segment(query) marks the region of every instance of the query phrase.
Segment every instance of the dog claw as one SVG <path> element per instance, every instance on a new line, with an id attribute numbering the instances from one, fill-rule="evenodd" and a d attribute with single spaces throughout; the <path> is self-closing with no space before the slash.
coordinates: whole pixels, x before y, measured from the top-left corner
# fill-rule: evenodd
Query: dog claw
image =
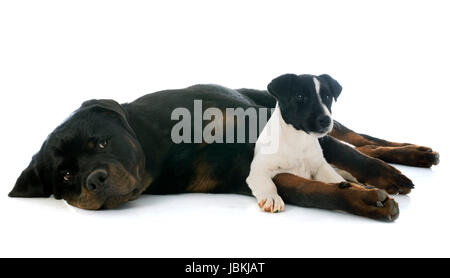
<path id="1" fill-rule="evenodd" d="M 380 206 L 383 206 L 383 204 L 386 200 L 388 198 L 388 194 L 383 190 L 379 189 L 378 192 L 378 199 L 377 204 L 379 201 L 382 205 Z"/>
<path id="2" fill-rule="evenodd" d="M 433 162 L 434 165 L 438 165 L 440 161 L 440 154 L 438 153 L 436 153 L 435 158 Z"/>

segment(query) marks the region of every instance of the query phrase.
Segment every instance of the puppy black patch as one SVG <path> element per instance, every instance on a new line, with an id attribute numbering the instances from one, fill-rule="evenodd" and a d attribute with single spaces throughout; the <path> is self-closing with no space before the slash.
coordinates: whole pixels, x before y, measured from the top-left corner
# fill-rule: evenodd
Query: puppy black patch
<path id="1" fill-rule="evenodd" d="M 329 131 L 332 123 L 330 116 L 331 112 L 332 100 L 338 97 L 342 89 L 338 83 L 328 75 L 315 76 L 311 75 L 304 75 L 286 74 L 272 80 L 268 87 L 268 92 L 274 96 L 278 103 L 283 120 L 298 130 L 302 130 L 308 133 L 326 134 Z M 319 83 L 320 90 L 318 95 L 316 87 L 315 80 Z"/>

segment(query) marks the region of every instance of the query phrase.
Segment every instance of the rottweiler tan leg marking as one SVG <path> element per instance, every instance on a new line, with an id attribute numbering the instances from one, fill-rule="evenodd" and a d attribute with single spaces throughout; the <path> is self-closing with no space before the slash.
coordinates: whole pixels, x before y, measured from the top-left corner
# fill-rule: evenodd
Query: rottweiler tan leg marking
<path id="1" fill-rule="evenodd" d="M 429 168 L 433 165 L 437 165 L 439 162 L 439 153 L 435 152 L 430 148 L 421 146 L 413 145 L 409 145 L 397 147 L 387 147 L 371 145 L 366 145 L 355 148 L 359 151 L 369 156 L 380 159 L 386 162 L 391 163 L 401 164 L 411 166 Z"/>
<path id="2" fill-rule="evenodd" d="M 357 150 L 369 156 L 380 159 L 386 162 L 418 167 L 423 167 L 428 168 L 439 163 L 439 153 L 432 150 L 431 148 L 407 143 L 400 143 L 392 142 L 366 135 L 357 133 L 349 129 L 335 120 L 333 130 L 328 134 L 331 136 L 355 146 Z"/>
<path id="3" fill-rule="evenodd" d="M 286 203 L 306 207 L 318 208 L 336 210 L 340 210 L 357 215 L 391 222 L 398 218 L 399 214 L 399 210 L 398 205 L 384 190 L 369 186 L 365 186 L 353 183 L 346 182 L 336 183 L 325 183 L 306 179 L 290 174 L 283 173 L 275 176 L 273 180 L 277 186 L 279 194 L 284 199 Z"/>
<path id="4" fill-rule="evenodd" d="M 391 194 L 408 194 L 414 186 L 411 180 L 405 176 L 398 170 L 390 165 L 379 159 L 370 157 L 347 145 L 330 136 L 327 136 L 320 139 L 320 143 L 323 150 L 324 156 L 328 162 L 338 168 L 348 172 L 360 182 L 372 185 L 385 190 Z"/>

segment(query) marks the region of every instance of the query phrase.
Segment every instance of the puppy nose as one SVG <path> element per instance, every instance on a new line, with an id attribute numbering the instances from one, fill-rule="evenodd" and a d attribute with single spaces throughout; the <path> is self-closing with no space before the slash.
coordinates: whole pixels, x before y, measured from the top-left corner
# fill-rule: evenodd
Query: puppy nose
<path id="1" fill-rule="evenodd" d="M 317 122 L 320 128 L 325 128 L 329 126 L 331 122 L 331 118 L 330 117 L 325 115 L 322 115 L 317 118 Z"/>
<path id="2" fill-rule="evenodd" d="M 86 188 L 90 191 L 98 191 L 103 190 L 108 181 L 108 176 L 109 178 L 107 171 L 103 169 L 98 169 L 89 174 L 86 181 Z"/>

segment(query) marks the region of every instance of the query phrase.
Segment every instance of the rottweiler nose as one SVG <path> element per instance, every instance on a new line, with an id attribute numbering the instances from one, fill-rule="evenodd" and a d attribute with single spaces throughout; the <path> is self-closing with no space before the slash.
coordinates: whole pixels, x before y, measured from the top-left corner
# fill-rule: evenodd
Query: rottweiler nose
<path id="1" fill-rule="evenodd" d="M 92 192 L 104 190 L 105 186 L 106 185 L 108 181 L 108 176 L 109 178 L 107 171 L 103 169 L 98 169 L 89 174 L 86 181 L 86 188 L 90 191 L 94 191 Z"/>
<path id="2" fill-rule="evenodd" d="M 325 115 L 322 115 L 317 118 L 317 123 L 320 128 L 325 128 L 329 126 L 331 122 L 331 118 L 329 116 Z"/>

